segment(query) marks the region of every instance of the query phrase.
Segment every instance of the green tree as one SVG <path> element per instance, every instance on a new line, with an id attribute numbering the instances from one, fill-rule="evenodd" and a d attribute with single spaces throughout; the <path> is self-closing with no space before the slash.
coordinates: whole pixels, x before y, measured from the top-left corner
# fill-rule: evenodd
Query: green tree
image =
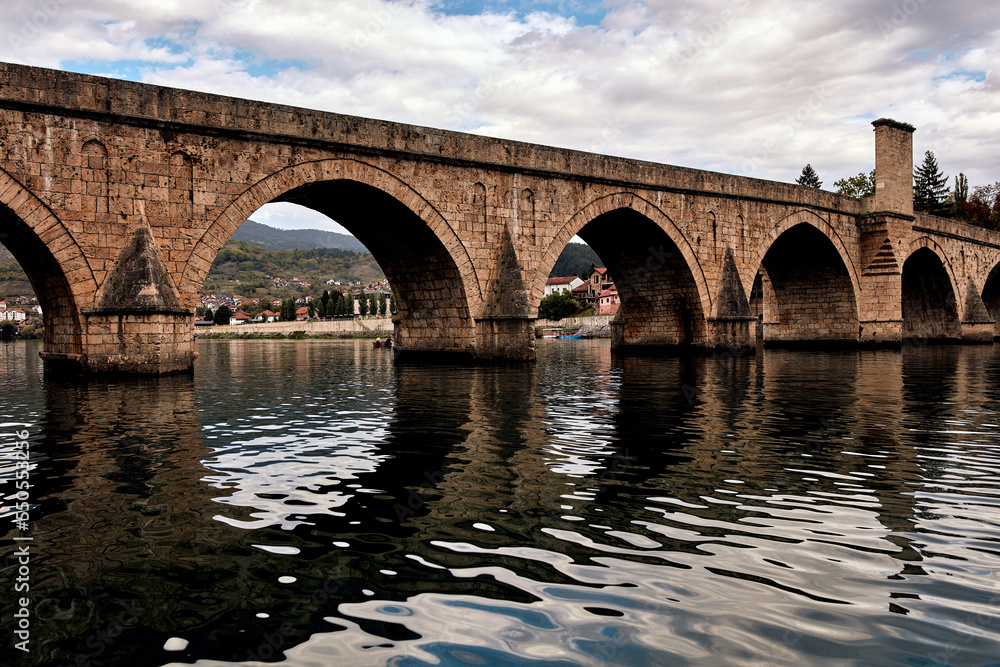
<path id="1" fill-rule="evenodd" d="M 856 176 L 838 180 L 834 184 L 837 193 L 843 195 L 860 199 L 861 198 L 874 195 L 876 187 L 875 180 L 875 171 L 874 169 L 868 174 L 860 173 Z"/>
<path id="2" fill-rule="evenodd" d="M 569 292 L 565 291 L 557 291 L 542 299 L 539 305 L 538 316 L 543 319 L 558 320 L 572 315 L 580 310 L 579 305 Z"/>
<path id="3" fill-rule="evenodd" d="M 961 171 L 959 175 L 954 177 L 954 190 L 949 198 L 950 204 L 950 217 L 961 220 L 968 220 L 967 212 L 969 195 L 969 189 L 967 177 Z"/>
<path id="4" fill-rule="evenodd" d="M 282 300 L 280 312 L 280 321 L 295 321 L 295 313 L 296 309 L 294 300 L 290 298 Z"/>
<path id="5" fill-rule="evenodd" d="M 395 293 L 391 292 L 389 299 L 389 310 L 390 314 L 397 314 L 397 306 L 396 302 Z"/>
<path id="6" fill-rule="evenodd" d="M 213 321 L 214 323 L 214 314 L 211 308 L 206 308 L 203 318 L 206 321 Z"/>
<path id="7" fill-rule="evenodd" d="M 947 186 L 947 179 L 940 170 L 933 152 L 926 150 L 922 164 L 914 169 L 914 182 L 913 186 L 914 206 L 915 210 L 935 213 L 940 211 L 942 203 L 945 199 L 949 190 Z"/>
<path id="8" fill-rule="evenodd" d="M 10 322 L 4 322 L 0 327 L 0 340 L 5 341 L 10 341 L 17 335 L 17 326 Z"/>
<path id="9" fill-rule="evenodd" d="M 386 309 L 387 305 L 385 294 L 381 293 L 378 299 L 378 313 L 380 317 L 384 317 L 386 313 Z"/>
<path id="10" fill-rule="evenodd" d="M 216 325 L 229 325 L 232 314 L 231 309 L 226 305 L 221 305 L 216 311 L 213 317 L 213 320 Z"/>
<path id="11" fill-rule="evenodd" d="M 372 316 L 375 316 L 377 312 L 377 307 L 376 298 L 374 294 L 370 294 L 368 299 L 369 303 L 368 305 L 368 309 Z"/>
<path id="12" fill-rule="evenodd" d="M 361 317 L 366 317 L 369 311 L 368 306 L 368 300 L 362 291 L 359 300 L 359 313 Z"/>
<path id="13" fill-rule="evenodd" d="M 797 184 L 818 189 L 822 187 L 822 182 L 820 181 L 816 172 L 811 166 L 811 164 L 807 164 L 802 170 L 800 177 L 796 181 Z"/>

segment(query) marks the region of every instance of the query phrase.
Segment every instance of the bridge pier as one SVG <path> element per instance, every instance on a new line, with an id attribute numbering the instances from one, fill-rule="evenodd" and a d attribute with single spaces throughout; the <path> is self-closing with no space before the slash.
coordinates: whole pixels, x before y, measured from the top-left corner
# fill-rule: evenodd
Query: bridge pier
<path id="1" fill-rule="evenodd" d="M 195 355 L 193 334 L 193 314 L 188 311 L 140 312 L 104 312 L 92 311 L 83 313 L 82 353 L 41 352 L 46 373 L 58 375 L 91 375 L 102 374 L 159 375 L 192 372 Z"/>
<path id="2" fill-rule="evenodd" d="M 510 315 L 475 318 L 476 331 L 474 356 L 478 361 L 535 361 L 534 328 L 537 317 Z"/>

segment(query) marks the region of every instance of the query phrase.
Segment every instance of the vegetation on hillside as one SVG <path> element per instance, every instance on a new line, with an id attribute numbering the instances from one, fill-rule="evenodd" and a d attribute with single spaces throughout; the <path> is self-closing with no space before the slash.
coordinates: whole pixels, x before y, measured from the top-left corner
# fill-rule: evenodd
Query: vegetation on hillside
<path id="1" fill-rule="evenodd" d="M 283 298 L 303 296 L 318 293 L 325 289 L 325 281 L 331 279 L 368 283 L 382 280 L 384 275 L 371 255 L 342 249 L 321 248 L 268 251 L 260 247 L 236 240 L 230 240 L 216 257 L 201 291 L 207 293 L 260 297 Z M 281 278 L 289 284 L 275 285 L 274 278 Z"/>
<path id="2" fill-rule="evenodd" d="M 0 298 L 6 298 L 16 296 L 33 296 L 33 290 L 23 269 L 6 247 L 0 245 Z"/>
<path id="3" fill-rule="evenodd" d="M 565 246 L 548 277 L 561 277 L 575 275 L 588 275 L 592 266 L 601 267 L 606 266 L 598 255 L 588 244 L 571 242 Z"/>
<path id="4" fill-rule="evenodd" d="M 363 253 L 367 252 L 365 246 L 353 236 L 315 229 L 302 229 L 282 230 L 248 219 L 235 232 L 232 239 L 249 243 L 270 250 L 306 249 L 317 248 L 338 248 Z"/>

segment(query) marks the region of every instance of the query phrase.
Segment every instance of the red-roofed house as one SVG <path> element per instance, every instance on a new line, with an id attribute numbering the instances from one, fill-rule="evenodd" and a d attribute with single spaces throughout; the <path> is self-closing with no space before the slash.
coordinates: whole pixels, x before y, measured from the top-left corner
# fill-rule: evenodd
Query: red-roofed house
<path id="1" fill-rule="evenodd" d="M 241 310 L 239 310 L 232 314 L 230 318 L 229 324 L 231 325 L 246 324 L 250 322 L 252 318 L 245 312 Z"/>
<path id="2" fill-rule="evenodd" d="M 595 267 L 585 283 L 573 291 L 575 297 L 584 299 L 591 304 L 596 305 L 601 295 L 608 290 L 614 288 L 614 283 L 604 267 Z M 581 291 L 586 288 L 585 292 Z"/>
<path id="3" fill-rule="evenodd" d="M 617 289 L 612 285 L 611 289 L 606 290 L 599 295 L 598 299 L 596 315 L 615 315 L 619 309 L 620 301 Z"/>
<path id="4" fill-rule="evenodd" d="M 309 315 L 309 310 L 308 306 L 301 306 L 296 311 L 296 321 L 304 321 L 308 319 Z"/>
<path id="5" fill-rule="evenodd" d="M 574 289 L 584 284 L 583 280 L 577 276 L 567 276 L 565 277 L 554 277 L 548 278 L 546 284 L 543 296 L 548 296 L 557 292 L 563 291 L 572 293 Z"/>
<path id="6" fill-rule="evenodd" d="M 276 313 L 269 310 L 265 310 L 258 314 L 258 316 L 253 320 L 259 322 L 274 322 L 280 320 L 280 315 Z"/>
<path id="7" fill-rule="evenodd" d="M 27 314 L 22 310 L 18 308 L 7 310 L 0 311 L 0 320 L 19 322 L 23 321 L 27 318 Z"/>

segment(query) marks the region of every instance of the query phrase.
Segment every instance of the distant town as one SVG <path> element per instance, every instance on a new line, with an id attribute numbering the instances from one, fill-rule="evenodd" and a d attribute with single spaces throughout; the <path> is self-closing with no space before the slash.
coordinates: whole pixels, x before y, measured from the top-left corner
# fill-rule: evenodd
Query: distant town
<path id="1" fill-rule="evenodd" d="M 198 298 L 195 316 L 197 327 L 352 317 L 370 318 L 391 317 L 396 311 L 396 300 L 389 283 L 371 255 L 354 237 L 318 230 L 280 230 L 247 219 L 215 259 Z M 577 315 L 614 315 L 620 303 L 617 289 L 599 257 L 588 245 L 571 242 L 560 256 L 548 280 L 538 315 L 543 319 L 557 319 Z M 4 339 L 42 337 L 42 310 L 20 265 L 8 251 L 0 246 L 0 333 Z"/>

